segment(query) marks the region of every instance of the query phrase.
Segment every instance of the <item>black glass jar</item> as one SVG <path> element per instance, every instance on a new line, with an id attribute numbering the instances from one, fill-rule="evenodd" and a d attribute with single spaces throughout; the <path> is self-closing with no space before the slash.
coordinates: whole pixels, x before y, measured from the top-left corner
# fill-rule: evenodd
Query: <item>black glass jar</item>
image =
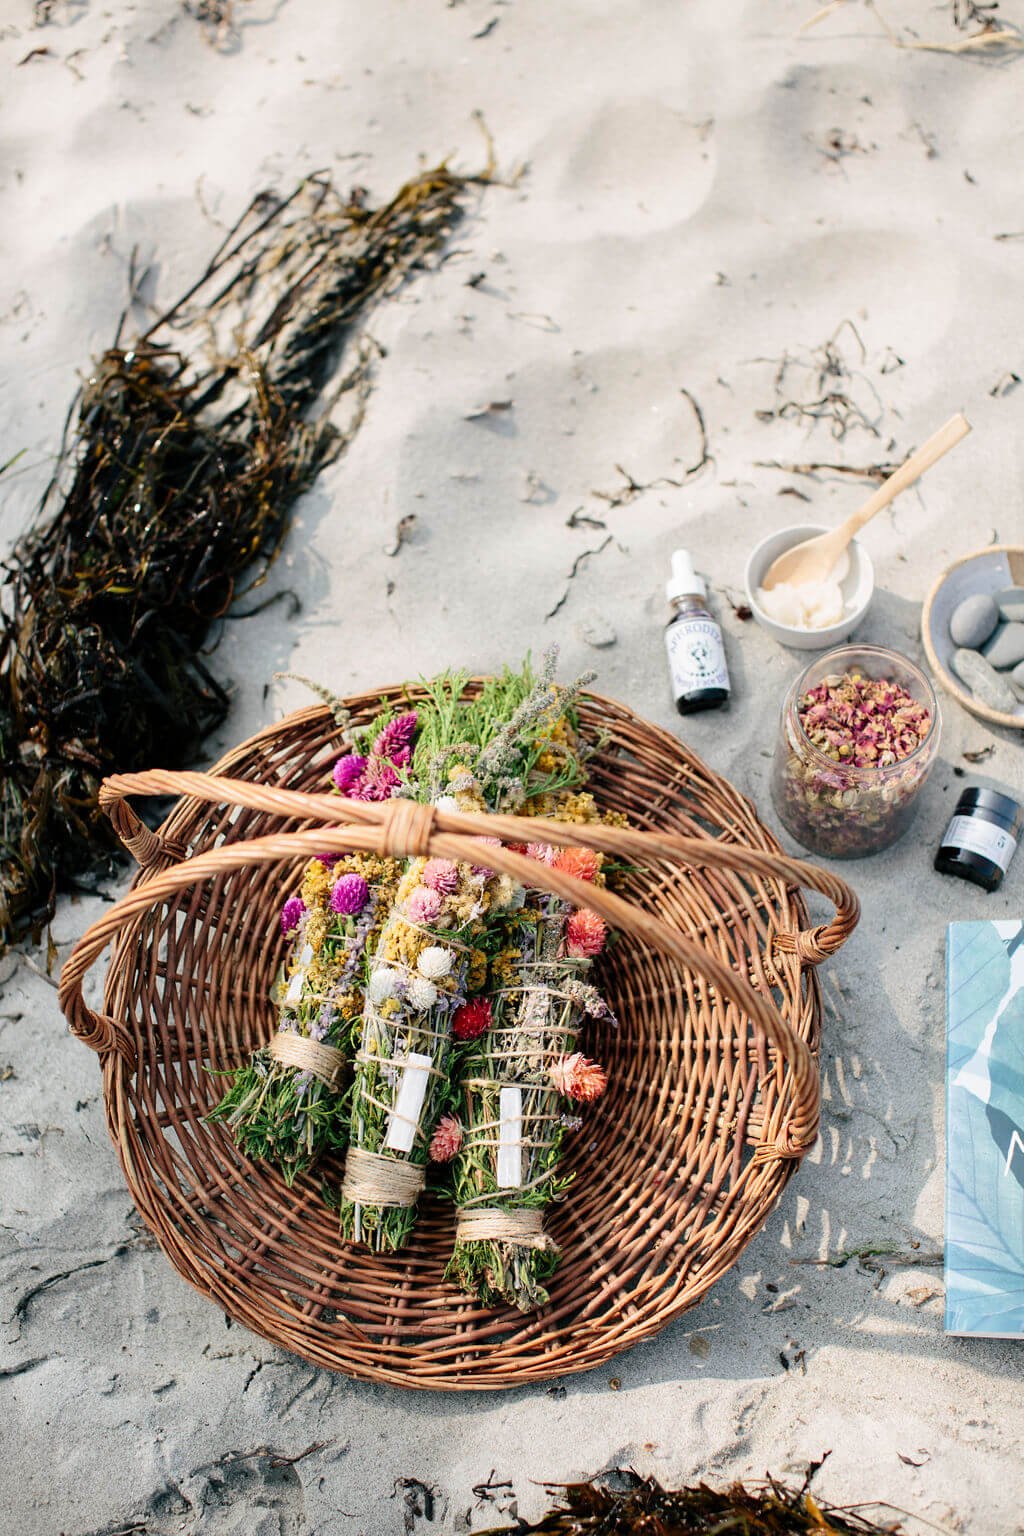
<path id="1" fill-rule="evenodd" d="M 968 880 L 991 893 L 998 889 L 1015 851 L 1024 826 L 1024 807 L 1009 796 L 988 788 L 970 787 L 961 792 L 954 814 L 944 834 L 934 862 L 935 870 Z"/>

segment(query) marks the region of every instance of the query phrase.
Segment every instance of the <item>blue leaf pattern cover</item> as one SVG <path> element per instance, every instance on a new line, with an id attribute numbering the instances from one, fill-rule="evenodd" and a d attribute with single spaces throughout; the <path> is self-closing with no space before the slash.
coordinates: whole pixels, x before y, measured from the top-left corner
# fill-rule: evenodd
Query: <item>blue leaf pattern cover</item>
<path id="1" fill-rule="evenodd" d="M 946 1179 L 946 1330 L 951 1333 L 1024 1338 L 1024 925 L 1015 921 L 951 923 L 948 938 L 947 1166 Z"/>

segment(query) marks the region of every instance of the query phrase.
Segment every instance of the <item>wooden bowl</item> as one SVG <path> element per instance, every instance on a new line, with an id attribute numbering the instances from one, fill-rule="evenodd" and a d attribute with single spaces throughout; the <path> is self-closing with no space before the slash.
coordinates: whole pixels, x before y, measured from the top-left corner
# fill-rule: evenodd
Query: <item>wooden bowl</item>
<path id="1" fill-rule="evenodd" d="M 927 596 L 922 613 L 922 639 L 931 670 L 944 689 L 969 711 L 992 724 L 1024 731 L 1024 703 L 1019 703 L 1013 712 L 998 711 L 976 699 L 953 674 L 950 663 L 956 647 L 949 634 L 949 621 L 955 609 L 964 598 L 980 593 L 993 595 L 1009 586 L 1024 586 L 1024 546 L 992 545 L 963 556 L 940 575 Z"/>

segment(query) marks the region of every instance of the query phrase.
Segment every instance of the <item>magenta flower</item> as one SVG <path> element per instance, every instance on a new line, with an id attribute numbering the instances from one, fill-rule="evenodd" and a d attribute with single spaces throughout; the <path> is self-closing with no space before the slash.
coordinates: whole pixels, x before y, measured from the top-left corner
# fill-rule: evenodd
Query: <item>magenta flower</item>
<path id="1" fill-rule="evenodd" d="M 280 920 L 282 933 L 287 937 L 295 931 L 306 911 L 305 905 L 300 897 L 294 896 L 286 901 L 282 910 Z"/>
<path id="2" fill-rule="evenodd" d="M 356 873 L 347 873 L 342 875 L 332 888 L 330 899 L 330 907 L 332 912 L 338 915 L 355 915 L 364 908 L 369 898 L 369 886 L 364 877 Z"/>
<path id="3" fill-rule="evenodd" d="M 397 716 L 380 732 L 372 748 L 372 755 L 386 758 L 398 766 L 407 766 L 411 756 L 411 743 L 417 724 L 417 713 L 412 711 Z"/>
<path id="4" fill-rule="evenodd" d="M 432 890 L 444 895 L 454 894 L 458 887 L 459 878 L 457 865 L 451 860 L 439 858 L 431 858 L 426 864 L 421 875 L 422 883 Z"/>
<path id="5" fill-rule="evenodd" d="M 354 753 L 349 753 L 339 758 L 335 764 L 332 775 L 334 784 L 341 794 L 358 798 L 353 793 L 354 788 L 365 771 L 367 759 Z"/>
<path id="6" fill-rule="evenodd" d="M 435 920 L 440 914 L 442 906 L 442 897 L 438 892 L 425 886 L 418 886 L 410 895 L 405 904 L 405 915 L 411 923 L 429 923 Z"/>

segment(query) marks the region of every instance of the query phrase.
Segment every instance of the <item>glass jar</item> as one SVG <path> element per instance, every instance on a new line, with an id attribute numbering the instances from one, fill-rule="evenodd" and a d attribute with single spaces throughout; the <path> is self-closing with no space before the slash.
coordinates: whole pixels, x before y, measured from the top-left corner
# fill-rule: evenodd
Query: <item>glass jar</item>
<path id="1" fill-rule="evenodd" d="M 939 744 L 940 718 L 934 689 L 918 667 L 898 653 L 880 647 L 847 645 L 835 648 L 818 658 L 794 680 L 783 706 L 772 772 L 772 798 L 780 820 L 795 839 L 814 852 L 837 859 L 862 857 L 888 847 L 904 834 L 914 815 L 917 797 L 930 771 Z M 850 673 L 898 684 L 930 712 L 931 724 L 926 736 L 909 755 L 887 766 L 859 766 L 834 759 L 810 740 L 799 718 L 799 701 L 809 690 L 826 681 L 836 683 Z"/>

